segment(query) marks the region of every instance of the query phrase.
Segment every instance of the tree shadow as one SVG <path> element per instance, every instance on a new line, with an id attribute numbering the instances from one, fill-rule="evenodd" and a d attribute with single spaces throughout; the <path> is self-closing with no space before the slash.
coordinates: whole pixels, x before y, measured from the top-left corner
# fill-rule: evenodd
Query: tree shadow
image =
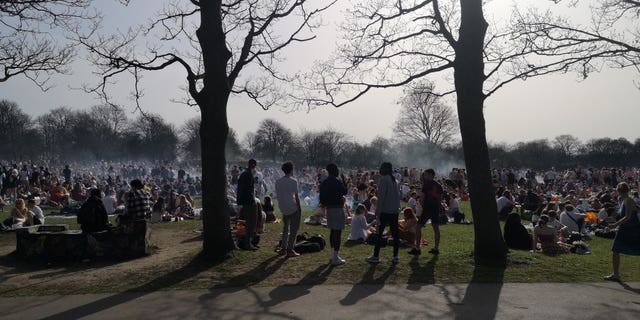
<path id="1" fill-rule="evenodd" d="M 619 282 L 620 285 L 626 290 L 640 295 L 640 288 L 634 288 L 628 285 L 627 283 L 623 282 Z"/>
<path id="2" fill-rule="evenodd" d="M 178 269 L 165 274 L 142 285 L 120 293 L 97 300 L 56 314 L 51 315 L 42 319 L 73 319 L 85 317 L 147 295 L 152 292 L 178 284 L 206 270 L 219 264 L 224 261 L 210 262 L 198 255 L 187 264 Z"/>
<path id="3" fill-rule="evenodd" d="M 43 280 L 36 283 L 30 283 L 26 285 L 14 288 L 8 290 L 0 291 L 1 295 L 35 286 L 58 279 L 67 275 L 90 270 L 99 269 L 119 264 L 129 260 L 114 260 L 100 259 L 87 262 L 76 261 L 70 262 L 48 262 L 44 260 L 28 261 L 19 258 L 15 252 L 0 257 L 0 266 L 8 269 L 0 271 L 0 282 L 4 282 L 13 276 L 33 273 L 37 273 L 30 276 L 30 279 Z"/>
<path id="4" fill-rule="evenodd" d="M 278 255 L 274 255 L 259 264 L 250 270 L 242 274 L 236 276 L 224 282 L 226 283 L 216 285 L 209 289 L 209 293 L 204 294 L 199 297 L 200 300 L 207 300 L 216 298 L 219 295 L 223 293 L 230 293 L 246 289 L 246 288 L 257 284 L 261 282 L 271 275 L 281 267 L 287 259 Z"/>
<path id="5" fill-rule="evenodd" d="M 505 267 L 489 267 L 475 266 L 471 281 L 467 287 L 463 298 L 461 302 L 457 303 L 451 301 L 450 297 L 447 297 L 451 306 L 456 319 L 494 319 L 496 315 L 501 291 L 503 283 Z"/>
<path id="6" fill-rule="evenodd" d="M 395 270 L 396 266 L 393 263 L 379 278 L 375 279 L 373 277 L 376 269 L 379 265 L 370 265 L 360 281 L 352 287 L 351 291 L 342 299 L 340 300 L 340 304 L 344 306 L 349 306 L 354 305 L 361 300 L 374 294 L 383 288 L 386 281 Z"/>
<path id="7" fill-rule="evenodd" d="M 422 269 L 419 264 L 419 256 L 414 255 L 410 261 L 409 265 L 411 269 L 411 273 L 409 276 L 407 288 L 408 290 L 417 291 L 426 284 L 435 284 L 435 267 L 438 260 L 438 255 L 433 255 L 431 259 L 430 259 Z"/>
<path id="8" fill-rule="evenodd" d="M 323 284 L 327 279 L 329 275 L 335 267 L 329 263 L 328 264 L 320 266 L 306 275 L 295 284 L 293 285 L 284 285 L 276 287 L 269 293 L 270 301 L 266 301 L 260 304 L 266 308 L 274 306 L 286 301 L 294 300 L 310 293 L 310 289 L 314 286 Z"/>

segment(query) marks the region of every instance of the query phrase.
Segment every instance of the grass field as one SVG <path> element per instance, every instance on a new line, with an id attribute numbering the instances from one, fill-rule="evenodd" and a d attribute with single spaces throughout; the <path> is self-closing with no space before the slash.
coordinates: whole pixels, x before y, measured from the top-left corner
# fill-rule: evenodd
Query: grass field
<path id="1" fill-rule="evenodd" d="M 442 241 L 440 248 L 441 254 L 436 256 L 424 252 L 422 256 L 416 257 L 407 254 L 407 249 L 401 249 L 400 263 L 394 267 L 390 262 L 392 247 L 382 248 L 381 254 L 382 262 L 376 266 L 371 266 L 363 260 L 373 252 L 373 246 L 366 245 L 344 246 L 340 255 L 347 260 L 346 266 L 329 267 L 330 250 L 326 249 L 318 253 L 306 254 L 296 258 L 288 259 L 278 256 L 273 252 L 280 235 L 281 224 L 268 224 L 266 232 L 262 236 L 261 249 L 255 252 L 235 251 L 233 257 L 219 263 L 210 263 L 197 258 L 202 241 L 193 241 L 186 253 L 169 264 L 157 266 L 152 274 L 147 270 L 131 270 L 129 280 L 100 287 L 78 284 L 73 289 L 76 293 L 87 292 L 142 291 L 172 289 L 206 289 L 214 287 L 228 287 L 258 285 L 263 286 L 337 284 L 406 284 L 411 287 L 436 283 L 503 282 L 602 282 L 602 276 L 611 272 L 611 240 L 595 237 L 587 242 L 592 251 L 591 255 L 568 254 L 553 256 L 525 251 L 510 251 L 506 270 L 475 268 L 472 257 L 473 243 L 473 226 L 448 224 L 441 227 Z M 187 232 L 201 227 L 201 221 L 184 221 L 180 222 L 157 224 L 153 226 L 157 234 Z M 626 281 L 640 281 L 640 256 L 622 256 L 622 278 Z M 301 231 L 312 235 L 321 234 L 328 240 L 328 229 L 320 226 L 303 225 Z M 14 234 L 0 234 L 0 245 L 6 246 L 15 243 Z M 74 219 L 49 219 L 47 223 L 67 223 L 76 228 Z M 425 238 L 432 244 L 434 234 L 428 225 L 423 232 Z M 469 202 L 461 202 L 463 212 L 470 212 Z M 80 273 L 84 267 L 74 265 L 73 270 Z M 39 294 L 28 290 L 17 294 Z M 6 217 L 8 212 L 6 207 L 0 217 Z M 307 217 L 312 212 L 307 210 L 302 214 Z M 347 229 L 343 235 L 345 241 L 348 234 Z"/>

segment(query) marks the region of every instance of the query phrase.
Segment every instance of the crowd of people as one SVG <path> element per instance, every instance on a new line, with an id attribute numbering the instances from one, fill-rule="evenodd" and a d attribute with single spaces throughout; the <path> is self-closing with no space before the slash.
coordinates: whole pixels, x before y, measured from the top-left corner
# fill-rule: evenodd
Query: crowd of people
<path id="1" fill-rule="evenodd" d="M 316 169 L 308 167 L 298 171 L 298 175 L 294 177 L 294 165 L 291 161 L 283 164 L 280 172 L 267 168 L 261 170 L 257 168 L 257 162 L 252 159 L 241 173 L 238 166 L 232 167 L 229 175 L 230 190 L 234 190 L 238 216 L 244 223 L 246 231 L 239 245 L 244 250 L 257 250 L 253 238 L 268 214 L 263 210 L 267 203 L 260 200 L 261 195 L 275 193 L 283 220 L 283 231 L 278 253 L 292 257 L 299 255 L 294 249 L 296 235 L 301 223 L 302 206 L 311 207 L 317 213 L 306 222 L 325 225 L 329 230 L 329 242 L 331 249 L 331 263 L 335 265 L 345 264 L 345 260 L 339 256 L 343 231 L 350 225 L 348 241 L 360 243 L 370 242 L 375 245 L 373 255 L 366 260 L 371 263 L 380 263 L 379 250 L 386 240 L 392 243 L 394 248 L 392 262 L 397 264 L 399 247 L 402 243 L 410 248 L 409 254 L 420 255 L 423 243 L 421 230 L 430 220 L 435 236 L 434 247 L 428 252 L 439 255 L 440 223 L 455 222 L 464 222 L 464 215 L 460 212 L 458 198 L 460 193 L 464 193 L 465 179 L 464 169 L 453 169 L 451 176 L 456 178 L 444 186 L 435 179 L 436 173 L 432 168 L 424 171 L 413 168 L 393 168 L 391 163 L 384 162 L 378 170 L 348 170 L 341 172 L 336 164 L 330 164 L 325 168 Z M 407 203 L 406 209 L 401 207 L 401 200 Z M 401 211 L 404 219 L 398 220 Z M 390 230 L 385 234 L 387 225 Z"/>
<path id="2" fill-rule="evenodd" d="M 201 180 L 199 174 L 192 174 L 200 171 L 198 167 L 192 166 L 185 167 L 150 163 L 112 163 L 100 162 L 89 164 L 43 165 L 28 162 L 0 165 L 0 208 L 14 204 L 10 217 L 3 222 L 1 228 L 6 229 L 40 224 L 44 224 L 45 220 L 41 206 L 45 206 L 67 213 L 78 214 L 88 203 L 92 205 L 98 202 L 105 207 L 106 216 L 117 214 L 124 215 L 128 214 L 127 195 L 137 190 L 132 183 L 139 180 L 142 185 L 141 190 L 149 195 L 150 209 L 143 214 L 152 222 L 166 221 L 196 218 L 199 212 L 194 206 L 194 197 L 201 194 Z"/>
<path id="3" fill-rule="evenodd" d="M 373 254 L 365 260 L 371 263 L 379 263 L 380 245 L 387 241 L 393 245 L 393 263 L 398 263 L 399 245 L 404 244 L 411 248 L 409 254 L 421 254 L 422 229 L 429 220 L 434 232 L 434 245 L 430 253 L 439 254 L 440 230 L 439 225 L 443 223 L 469 223 L 460 209 L 459 199 L 468 200 L 472 195 L 468 194 L 466 170 L 455 168 L 437 180 L 433 169 L 399 168 L 393 169 L 391 163 L 383 163 L 379 170 L 352 169 L 341 172 L 334 163 L 324 168 L 302 168 L 295 177 L 292 162 L 284 163 L 281 173 L 271 168 L 259 169 L 253 159 L 249 166 L 241 175 L 239 166 L 231 167 L 229 181 L 232 189 L 242 189 L 255 192 L 244 202 L 237 201 L 242 208 L 240 218 L 254 214 L 261 204 L 260 195 L 275 192 L 279 203 L 286 203 L 281 209 L 284 221 L 281 245 L 278 252 L 293 258 L 298 255 L 291 245 L 299 226 L 301 207 L 306 205 L 317 212 L 306 222 L 326 225 L 330 229 L 331 263 L 337 265 L 346 263 L 339 255 L 342 232 L 350 223 L 349 242 L 370 243 L 375 245 Z M 538 172 L 532 170 L 520 171 L 506 168 L 493 170 L 493 181 L 496 191 L 497 216 L 504 221 L 504 237 L 508 248 L 553 254 L 573 252 L 589 253 L 588 245 L 581 240 L 597 228 L 616 233 L 613 249 L 613 273 L 605 279 L 619 280 L 619 254 L 640 255 L 640 224 L 638 215 L 640 170 L 629 168 L 620 169 L 604 168 L 580 168 L 558 171 L 554 169 Z M 244 248 L 256 250 L 255 246 L 245 244 Z M 524 225 L 523 218 L 532 223 Z M 256 219 L 260 222 L 260 211 Z M 251 202 L 251 207 L 243 206 Z"/>
<path id="4" fill-rule="evenodd" d="M 278 253 L 292 257 L 300 255 L 294 248 L 302 217 L 302 207 L 310 208 L 316 214 L 306 219 L 305 223 L 325 225 L 330 231 L 331 263 L 338 266 L 347 262 L 339 256 L 343 229 L 350 228 L 348 242 L 375 244 L 373 254 L 366 259 L 370 263 L 379 263 L 380 247 L 387 242 L 393 245 L 392 262 L 397 264 L 400 245 L 408 246 L 410 254 L 419 255 L 424 244 L 422 229 L 429 221 L 434 233 L 434 244 L 429 253 L 440 254 L 440 225 L 444 223 L 470 223 L 460 209 L 460 200 L 468 200 L 467 175 L 464 169 L 453 168 L 450 172 L 437 176 L 435 171 L 404 167 L 396 168 L 386 161 L 378 170 L 360 169 L 341 170 L 334 163 L 322 168 L 307 167 L 297 170 L 292 162 L 285 162 L 279 170 L 271 167 L 258 168 L 256 160 L 250 160 L 246 166 L 235 164 L 228 167 L 228 194 L 230 215 L 237 215 L 244 227 L 244 236 L 238 246 L 246 250 L 258 250 L 257 233 L 264 229 L 264 223 L 277 221 L 274 198 L 282 218 L 283 231 Z M 607 232 L 616 232 L 613 249 L 614 272 L 608 279 L 619 279 L 619 253 L 640 255 L 640 225 L 638 214 L 640 170 L 631 168 L 579 168 L 557 171 L 553 168 L 539 172 L 505 168 L 492 170 L 498 217 L 504 221 L 504 239 L 509 248 L 554 254 L 565 253 L 582 248 L 585 253 L 589 249 L 580 238 L 593 233 L 594 228 L 602 228 Z M 199 172 L 199 168 L 144 163 L 134 164 L 108 164 L 45 166 L 27 162 L 1 166 L 0 205 L 14 204 L 9 218 L 1 226 L 7 228 L 44 224 L 46 218 L 40 205 L 61 208 L 78 206 L 78 221 L 87 233 L 108 228 L 108 215 L 119 213 L 122 219 L 147 219 L 152 222 L 171 221 L 197 218 L 199 212 L 194 205 L 194 196 L 201 194 L 201 179 L 194 172 Z"/>

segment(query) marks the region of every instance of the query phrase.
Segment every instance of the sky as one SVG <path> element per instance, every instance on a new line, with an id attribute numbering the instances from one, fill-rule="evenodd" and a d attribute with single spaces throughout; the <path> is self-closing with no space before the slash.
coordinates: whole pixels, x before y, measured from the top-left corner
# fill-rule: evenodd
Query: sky
<path id="1" fill-rule="evenodd" d="M 640 137 L 637 127 L 640 116 L 640 75 L 637 71 L 604 69 L 583 80 L 573 74 L 548 76 L 511 83 L 485 101 L 487 139 L 491 142 L 513 143 L 538 139 L 549 139 L 562 134 L 571 134 L 583 140 L 604 137 L 624 137 L 632 141 Z M 248 132 L 255 131 L 260 121 L 267 118 L 274 118 L 295 132 L 331 128 L 347 133 L 357 141 L 366 142 L 377 136 L 389 138 L 393 135 L 392 127 L 400 108 L 397 104 L 401 97 L 401 89 L 386 89 L 372 92 L 354 103 L 338 109 L 331 107 L 297 111 L 276 108 L 265 111 L 244 97 L 231 97 L 228 112 L 230 125 L 242 137 Z M 0 98 L 14 101 L 28 114 L 36 116 L 56 107 L 65 106 L 75 109 L 84 109 L 100 103 L 95 97 L 76 89 L 85 84 L 96 84 L 97 78 L 92 74 L 94 70 L 81 53 L 71 67 L 72 74 L 53 76 L 50 83 L 54 87 L 44 93 L 26 78 L 15 78 L 0 85 Z M 143 81 L 144 97 L 142 101 L 144 110 L 159 114 L 178 127 L 186 120 L 198 116 L 197 108 L 174 103 L 170 101 L 184 96 L 185 72 L 177 68 L 146 75 Z M 324 26 L 313 41 L 297 45 L 286 51 L 286 70 L 292 72 L 308 70 L 314 61 L 325 59 L 333 52 L 337 39 L 337 25 L 348 2 L 342 0 L 323 17 Z M 99 10 L 105 15 L 105 28 L 122 30 L 153 15 L 160 7 L 163 1 L 149 0 L 134 0 L 128 8 L 121 8 L 115 0 L 106 1 L 96 1 Z M 513 0 L 493 0 L 487 7 L 485 13 L 488 20 L 500 20 L 507 16 Z M 127 82 L 121 82 L 113 91 L 114 98 L 131 106 L 128 96 L 130 91 Z M 577 19 L 588 19 L 588 11 L 583 11 Z M 132 117 L 136 117 L 134 108 L 129 108 Z M 454 107 L 454 100 L 450 99 L 449 104 Z"/>

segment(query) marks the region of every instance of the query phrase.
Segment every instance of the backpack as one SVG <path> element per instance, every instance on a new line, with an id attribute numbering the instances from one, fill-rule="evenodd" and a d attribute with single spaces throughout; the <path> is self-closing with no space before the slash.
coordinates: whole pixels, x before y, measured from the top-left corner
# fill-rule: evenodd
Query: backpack
<path id="1" fill-rule="evenodd" d="M 308 253 L 319 252 L 323 250 L 326 246 L 326 242 L 323 236 L 319 235 L 309 237 L 306 233 L 297 236 L 297 241 L 294 250 L 299 253 Z"/>
<path id="2" fill-rule="evenodd" d="M 320 252 L 322 249 L 323 251 L 326 246 L 326 241 L 322 235 L 317 235 L 315 236 L 309 237 L 307 241 L 318 244 L 320 248 Z"/>

